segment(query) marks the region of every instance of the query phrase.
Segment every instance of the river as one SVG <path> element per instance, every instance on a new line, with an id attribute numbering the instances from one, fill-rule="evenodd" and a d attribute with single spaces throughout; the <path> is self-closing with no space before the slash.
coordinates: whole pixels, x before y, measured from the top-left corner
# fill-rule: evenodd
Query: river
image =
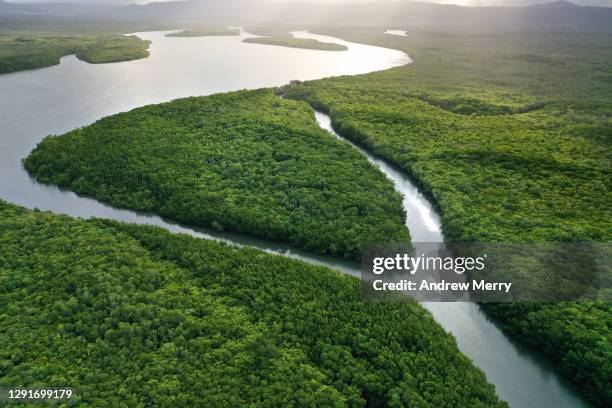
<path id="1" fill-rule="evenodd" d="M 118 209 L 55 187 L 39 184 L 24 171 L 21 162 L 42 138 L 49 134 L 60 134 L 77 127 L 86 125 L 102 117 L 148 104 L 162 102 L 182 97 L 282 85 L 294 79 L 307 80 L 339 75 L 355 75 L 408 64 L 412 60 L 400 51 L 352 43 L 329 37 L 299 32 L 296 36 L 346 45 L 349 49 L 343 52 L 318 51 L 242 43 L 241 39 L 246 36 L 189 38 L 165 37 L 166 32 L 145 32 L 136 35 L 152 41 L 150 58 L 134 61 L 110 64 L 93 65 L 82 62 L 72 56 L 62 58 L 60 65 L 38 70 L 0 75 L 0 171 L 0 198 L 29 208 L 37 208 L 84 218 L 98 217 L 133 223 L 157 225 L 172 231 L 234 244 L 252 246 L 266 251 L 337 269 L 359 277 L 359 265 L 336 258 L 315 255 L 279 244 L 230 233 L 219 233 L 208 230 L 183 226 L 153 215 Z M 574 408 L 587 406 L 574 388 L 556 374 L 553 367 L 539 355 L 512 342 L 472 303 L 424 303 L 438 322 L 455 336 L 460 349 L 480 367 L 495 386 L 499 396 L 515 408 L 529 407 Z M 408 227 L 415 242 L 434 242 L 443 240 L 439 217 L 433 207 L 403 172 L 355 146 L 388 176 L 403 195 Z M 333 132 L 329 118 L 321 113 L 316 113 L 317 122 L 324 128 Z"/>

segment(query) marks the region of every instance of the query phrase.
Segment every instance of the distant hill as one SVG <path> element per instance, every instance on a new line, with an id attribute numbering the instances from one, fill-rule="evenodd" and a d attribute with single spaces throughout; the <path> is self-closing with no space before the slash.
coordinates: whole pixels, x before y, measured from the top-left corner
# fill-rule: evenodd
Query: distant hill
<path id="1" fill-rule="evenodd" d="M 57 5 L 42 3 L 31 5 L 19 5 L 6 3 L 0 0 L 0 14 L 13 13 L 38 13 L 58 15 L 93 15 L 118 19 L 153 20 L 185 19 L 227 24 L 278 23 L 314 25 L 363 25 L 396 27 L 409 26 L 444 26 L 489 27 L 499 29 L 554 29 L 559 28 L 584 31 L 612 31 L 612 8 L 579 6 L 563 0 L 550 3 L 519 7 L 463 7 L 455 5 L 429 3 L 410 1 L 394 1 L 348 4 L 316 4 L 304 2 L 288 2 L 284 3 L 262 0 L 194 0 L 170 2 L 155 2 L 143 5 L 112 6 Z"/>
<path id="2" fill-rule="evenodd" d="M 47 14 L 62 16 L 96 15 L 112 13 L 116 7 L 116 6 L 105 5 L 101 4 L 72 3 L 68 2 L 59 2 L 57 3 L 32 3 L 33 6 Z"/>
<path id="3" fill-rule="evenodd" d="M 76 3 L 66 2 L 53 2 L 49 3 L 45 2 L 37 3 L 35 2 L 22 4 L 12 3 L 0 0 L 0 14 L 12 14 L 45 15 L 68 16 L 93 15 L 108 14 L 115 11 L 116 7 L 97 4 Z"/>
<path id="4" fill-rule="evenodd" d="M 545 28 L 560 26 L 586 30 L 597 30 L 612 31 L 612 9 L 604 7 L 585 7 L 562 1 L 525 7 L 463 7 L 451 5 L 407 1 L 399 2 L 392 1 L 384 2 L 349 4 L 280 3 L 241 0 L 193 0 L 177 2 L 155 3 L 144 5 L 130 5 L 117 10 L 117 15 L 145 18 L 202 18 L 210 21 L 271 22 L 269 21 L 303 24 L 380 25 L 398 26 L 407 25 L 434 25 L 489 26 L 499 28 L 514 28 L 518 29 Z"/>
<path id="5" fill-rule="evenodd" d="M 42 12 L 31 5 L 27 4 L 21 4 L 9 3 L 5 1 L 0 0 L 0 14 L 38 14 Z"/>
<path id="6" fill-rule="evenodd" d="M 565 0 L 560 0 L 556 1 L 547 3 L 543 3 L 527 6 L 528 8 L 533 9 L 550 9 L 569 8 L 574 9 L 580 7 L 580 6 Z"/>

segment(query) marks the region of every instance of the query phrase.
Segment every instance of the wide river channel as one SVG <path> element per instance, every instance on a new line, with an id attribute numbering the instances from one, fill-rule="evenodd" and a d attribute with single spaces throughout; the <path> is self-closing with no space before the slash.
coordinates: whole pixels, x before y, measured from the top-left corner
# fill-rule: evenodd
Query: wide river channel
<path id="1" fill-rule="evenodd" d="M 37 183 L 24 171 L 21 162 L 42 138 L 50 134 L 60 134 L 77 127 L 86 125 L 102 117 L 152 103 L 158 103 L 182 97 L 283 85 L 294 79 L 307 80 L 339 75 L 355 75 L 405 65 L 412 62 L 407 55 L 399 51 L 347 42 L 334 38 L 300 32 L 295 35 L 343 44 L 349 47 L 348 51 L 339 52 L 320 51 L 241 43 L 245 36 L 188 38 L 165 37 L 166 32 L 136 33 L 141 38 L 152 41 L 150 58 L 135 61 L 96 65 L 84 63 L 72 56 L 62 58 L 60 65 L 37 70 L 0 75 L 0 199 L 30 208 L 37 208 L 84 218 L 99 217 L 134 223 L 158 225 L 171 231 L 248 246 L 326 266 L 359 276 L 359 265 L 334 258 L 314 255 L 279 244 L 230 233 L 219 233 L 177 224 L 154 215 L 113 208 L 86 197 Z M 518 345 L 504 335 L 483 313 L 475 303 L 431 303 L 423 304 L 443 327 L 455 336 L 459 348 L 484 371 L 489 381 L 495 385 L 498 395 L 514 408 L 525 407 L 576 408 L 588 406 L 574 388 L 556 374 L 553 367 L 538 354 Z M 403 195 L 408 227 L 414 242 L 443 242 L 439 218 L 432 205 L 401 171 L 355 146 L 388 176 Z M 318 112 L 316 116 L 319 125 L 333 133 L 329 118 Z"/>

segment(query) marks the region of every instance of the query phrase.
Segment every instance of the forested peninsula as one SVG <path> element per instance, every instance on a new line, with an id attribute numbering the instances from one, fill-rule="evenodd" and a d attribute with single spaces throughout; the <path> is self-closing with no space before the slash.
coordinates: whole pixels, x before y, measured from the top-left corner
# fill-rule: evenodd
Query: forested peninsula
<path id="1" fill-rule="evenodd" d="M 346 46 L 339 44 L 323 42 L 313 39 L 297 38 L 290 36 L 280 36 L 276 37 L 253 37 L 244 39 L 243 42 L 248 43 L 270 45 L 287 47 L 292 48 L 297 48 L 328 51 L 345 51 L 349 49 Z"/>
<path id="2" fill-rule="evenodd" d="M 395 48 L 410 53 L 415 62 L 408 66 L 361 76 L 333 78 L 287 87 L 284 96 L 307 101 L 313 106 L 329 113 L 338 132 L 399 166 L 414 177 L 440 208 L 446 240 L 457 242 L 610 242 L 612 235 L 612 193 L 610 159 L 612 128 L 609 117 L 612 88 L 612 52 L 606 35 L 538 34 L 458 35 L 412 30 L 407 37 L 390 36 L 374 30 L 331 29 L 321 32 L 351 41 Z M 612 346 L 610 324 L 612 306 L 609 302 L 581 302 L 573 303 L 486 304 L 483 308 L 499 321 L 507 333 L 551 357 L 566 377 L 578 385 L 589 399 L 600 406 L 612 405 L 610 382 Z"/>
<path id="3" fill-rule="evenodd" d="M 134 60 L 148 57 L 149 42 L 134 36 L 130 36 L 107 34 L 76 34 L 72 35 L 60 34 L 43 34 L 26 32 L 18 35 L 0 35 L 0 74 L 40 68 L 59 64 L 61 57 L 73 54 L 82 61 L 95 64 Z"/>
<path id="4" fill-rule="evenodd" d="M 64 135 L 44 139 L 24 162 L 27 170 L 40 181 L 70 188 L 116 206 L 154 212 L 184 223 L 239 232 L 262 238 L 287 242 L 296 247 L 316 252 L 358 259 L 365 245 L 375 242 L 409 242 L 401 198 L 390 181 L 358 152 L 318 127 L 312 110 L 306 103 L 279 99 L 272 90 L 265 89 L 183 99 L 137 109 L 102 119 L 90 126 L 72 131 Z"/>
<path id="5" fill-rule="evenodd" d="M 249 43 L 280 46 L 292 48 L 297 48 L 330 51 L 345 51 L 349 48 L 340 44 L 324 42 L 314 39 L 300 38 L 296 38 L 289 27 L 285 26 L 260 26 L 245 27 L 245 31 L 258 36 L 244 39 L 242 42 Z"/>
<path id="6" fill-rule="evenodd" d="M 0 201 L 0 372 L 0 386 L 34 388 L 43 383 L 46 387 L 75 389 L 74 403 L 87 405 L 202 406 L 228 407 L 261 405 L 262 400 L 272 406 L 362 407 L 367 406 L 471 407 L 476 408 L 507 407 L 495 395 L 493 386 L 487 383 L 483 373 L 459 352 L 452 336 L 445 332 L 422 307 L 412 302 L 374 304 L 361 301 L 359 280 L 328 269 L 257 251 L 171 233 L 156 227 L 131 225 L 98 219 L 85 221 L 44 212 L 28 210 Z"/>

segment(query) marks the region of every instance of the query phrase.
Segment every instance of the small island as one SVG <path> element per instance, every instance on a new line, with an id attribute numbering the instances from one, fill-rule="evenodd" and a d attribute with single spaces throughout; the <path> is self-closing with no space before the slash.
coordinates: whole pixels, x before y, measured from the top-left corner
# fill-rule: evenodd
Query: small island
<path id="1" fill-rule="evenodd" d="M 193 29 L 188 29 L 177 32 L 167 34 L 166 37 L 196 37 L 219 36 L 238 36 L 241 34 L 241 30 L 238 28 L 223 27 L 221 28 L 215 28 Z"/>
<path id="2" fill-rule="evenodd" d="M 248 43 L 271 45 L 293 48 L 310 49 L 314 50 L 335 51 L 344 51 L 348 50 L 348 47 L 339 44 L 323 42 L 313 39 L 297 38 L 290 36 L 276 36 L 272 37 L 256 37 L 243 39 L 243 42 Z"/>

